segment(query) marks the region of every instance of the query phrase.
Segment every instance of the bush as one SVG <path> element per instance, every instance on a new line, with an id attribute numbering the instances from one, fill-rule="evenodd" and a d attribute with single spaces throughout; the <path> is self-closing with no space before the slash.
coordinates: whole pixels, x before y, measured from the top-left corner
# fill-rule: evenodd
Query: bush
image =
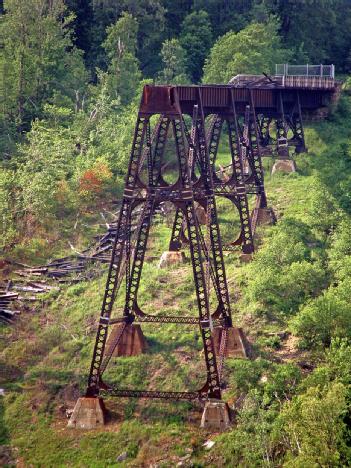
<path id="1" fill-rule="evenodd" d="M 326 353 L 326 363 L 331 372 L 332 377 L 341 381 L 348 386 L 350 394 L 351 392 L 350 384 L 351 382 L 351 348 L 350 341 L 346 339 L 334 338 L 331 343 L 330 347 Z"/>
<path id="2" fill-rule="evenodd" d="M 267 380 L 264 386 L 264 396 L 263 401 L 265 405 L 269 404 L 277 400 L 281 403 L 282 401 L 290 399 L 294 393 L 297 385 L 301 379 L 301 371 L 297 366 L 291 363 L 276 365 L 274 370 Z"/>
<path id="3" fill-rule="evenodd" d="M 346 466 L 347 461 L 350 454 L 345 443 L 345 438 L 347 429 L 343 419 L 348 409 L 348 404 L 346 398 L 346 389 L 343 384 L 336 382 L 322 390 L 318 387 L 311 387 L 303 394 L 295 397 L 292 402 L 286 403 L 277 420 L 277 436 L 287 448 L 286 460 L 284 466 L 288 468 L 323 466 Z"/>
<path id="4" fill-rule="evenodd" d="M 234 389 L 238 394 L 247 392 L 258 384 L 263 372 L 269 367 L 269 362 L 265 360 L 261 359 L 257 359 L 254 361 L 238 359 L 233 360 L 228 360 L 226 363 L 226 368 L 230 369 L 230 387 Z"/>
<path id="5" fill-rule="evenodd" d="M 307 348 L 317 348 L 330 346 L 332 338 L 351 338 L 351 306 L 349 301 L 343 297 L 343 283 L 337 287 L 331 287 L 321 296 L 307 304 L 290 323 L 293 332 L 298 336 L 302 338 L 301 342 L 301 346 Z"/>
<path id="6" fill-rule="evenodd" d="M 91 201 L 95 200 L 105 194 L 107 188 L 109 184 L 112 180 L 112 173 L 110 169 L 106 163 L 98 160 L 90 169 L 85 170 L 79 179 L 79 191 L 80 197 L 84 200 Z"/>
<path id="7" fill-rule="evenodd" d="M 6 247 L 10 243 L 14 241 L 16 237 L 16 232 L 15 219 L 16 215 L 15 200 L 15 174 L 13 171 L 0 169 L 0 232 L 1 234 L 0 249 Z"/>
<path id="8" fill-rule="evenodd" d="M 274 454 L 270 433 L 272 428 L 272 424 L 276 415 L 276 411 L 267 410 L 262 407 L 261 397 L 256 390 L 252 389 L 246 397 L 243 406 L 240 410 L 236 420 L 236 424 L 233 430 L 221 434 L 217 439 L 217 443 L 212 453 L 220 457 L 221 463 L 217 465 L 216 463 L 212 466 L 249 467 L 272 466 L 274 464 L 267 464 L 272 461 Z"/>
<path id="9" fill-rule="evenodd" d="M 329 261 L 329 265 L 335 276 L 339 280 L 347 279 L 351 273 L 351 223 L 349 219 L 343 219 L 337 227 L 332 236 L 332 245 L 328 252 Z"/>
<path id="10" fill-rule="evenodd" d="M 245 301 L 256 304 L 256 311 L 290 314 L 295 313 L 299 307 L 307 298 L 317 295 L 326 283 L 326 271 L 319 262 L 312 263 L 312 258 L 310 245 L 315 245 L 314 239 L 308 227 L 302 222 L 290 219 L 285 219 L 272 231 L 273 235 L 269 238 L 255 257 L 253 262 L 244 270 Z"/>

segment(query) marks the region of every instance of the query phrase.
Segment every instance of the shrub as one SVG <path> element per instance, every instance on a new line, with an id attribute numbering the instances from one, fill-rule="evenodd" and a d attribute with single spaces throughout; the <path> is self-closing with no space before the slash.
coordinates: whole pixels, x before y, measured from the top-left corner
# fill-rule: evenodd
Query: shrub
<path id="1" fill-rule="evenodd" d="M 343 418 L 347 411 L 346 389 L 343 384 L 336 382 L 322 390 L 318 387 L 311 387 L 304 394 L 297 396 L 290 402 L 286 403 L 277 420 L 278 437 L 287 447 L 286 460 L 284 466 L 288 468 L 299 467 L 326 466 L 346 466 L 342 463 L 347 461 L 349 454 L 345 443 L 346 427 Z"/>
<path id="2" fill-rule="evenodd" d="M 112 173 L 107 164 L 101 161 L 97 161 L 93 166 L 93 167 L 84 171 L 79 180 L 79 190 L 80 194 L 83 199 L 94 199 L 99 197 L 105 191 L 103 190 L 107 188 L 107 184 L 111 181 L 112 177 Z"/>
<path id="3" fill-rule="evenodd" d="M 247 392 L 258 384 L 262 374 L 269 366 L 269 362 L 265 360 L 261 359 L 257 359 L 254 361 L 238 359 L 233 360 L 227 360 L 226 367 L 230 369 L 230 387 L 233 387 L 237 393 L 243 393 Z"/>
<path id="4" fill-rule="evenodd" d="M 333 337 L 344 338 L 351 338 L 351 307 L 350 302 L 342 297 L 342 292 L 340 287 L 331 287 L 321 296 L 312 301 L 302 308 L 296 317 L 291 320 L 291 328 L 296 335 L 302 338 L 301 343 L 302 347 L 311 348 L 328 347 Z"/>
<path id="5" fill-rule="evenodd" d="M 309 227 L 304 222 L 286 217 L 278 226 L 271 230 L 271 235 L 267 238 L 265 243 L 255 256 L 253 262 L 244 269 L 244 273 L 241 275 L 245 301 L 250 304 L 250 310 L 254 302 L 256 311 L 267 313 L 281 313 L 288 314 L 295 313 L 300 305 L 308 298 L 317 295 L 324 286 L 326 281 L 326 272 L 318 257 L 318 251 L 312 255 L 312 250 L 317 243 Z M 318 259 L 313 261 L 313 256 Z"/>
<path id="6" fill-rule="evenodd" d="M 272 311 L 277 313 L 282 312 L 285 314 L 295 313 L 300 305 L 308 298 L 317 294 L 322 288 L 325 282 L 325 272 L 321 265 L 316 263 L 314 264 L 304 260 L 279 267 L 273 264 L 270 267 L 262 268 L 260 264 L 253 265 L 248 276 L 246 295 L 246 299 L 253 302 L 261 304 L 261 310 L 265 312 Z"/>
<path id="7" fill-rule="evenodd" d="M 276 365 L 274 370 L 267 380 L 264 386 L 264 396 L 263 401 L 266 405 L 276 400 L 281 401 L 290 399 L 294 393 L 297 385 L 301 378 L 301 371 L 297 366 L 291 363 Z"/>

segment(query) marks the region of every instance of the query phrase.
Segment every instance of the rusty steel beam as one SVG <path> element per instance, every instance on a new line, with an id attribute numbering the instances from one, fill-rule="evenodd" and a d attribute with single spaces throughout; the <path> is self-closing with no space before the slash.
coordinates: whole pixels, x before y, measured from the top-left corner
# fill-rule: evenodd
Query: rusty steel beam
<path id="1" fill-rule="evenodd" d="M 175 87 L 145 87 L 139 110 L 121 210 L 116 232 L 115 239 L 93 355 L 86 396 L 98 396 L 101 390 L 120 396 L 131 396 L 155 398 L 183 398 L 188 399 L 221 398 L 220 377 L 212 335 L 213 326 L 227 328 L 232 326 L 232 322 L 219 227 L 218 226 L 215 193 L 213 183 L 213 169 L 210 163 L 205 123 L 205 108 L 203 104 L 203 89 L 198 86 L 196 101 L 193 107 L 191 135 L 187 136 L 178 93 Z M 150 323 L 172 323 L 197 325 L 202 337 L 207 376 L 205 384 L 196 392 L 157 392 L 110 389 L 101 380 L 102 374 L 110 363 L 110 359 L 124 332 L 133 322 Z M 186 225 L 188 243 L 191 257 L 198 308 L 198 317 L 183 317 L 153 316 L 143 313 L 138 306 L 137 297 L 151 221 L 156 206 L 165 201 L 173 203 Z M 168 184 L 162 176 L 162 162 L 164 154 L 164 147 L 171 131 L 174 145 L 173 153 L 178 161 L 179 175 L 176 183 Z M 126 277 L 126 295 L 123 317 L 113 317 L 112 312 L 123 258 L 127 258 Z M 195 201 L 206 207 L 209 215 L 209 247 L 205 242 L 195 212 Z M 130 221 L 134 207 L 142 203 L 143 207 L 133 251 L 128 247 L 130 242 Z M 208 284 L 205 276 L 204 261 L 209 264 L 209 273 L 217 294 L 218 304 L 215 311 L 211 313 L 208 295 Z M 105 349 L 109 325 L 120 323 L 119 331 L 110 345 L 107 354 Z M 160 114 L 161 120 L 153 142 L 151 138 L 151 117 L 155 114 Z M 143 179 L 140 164 L 142 157 L 146 153 L 147 164 L 147 182 Z M 237 184 L 238 198 L 245 196 L 245 184 Z M 192 171 L 196 160 L 200 173 L 197 179 Z M 241 168 L 240 150 L 239 149 L 237 166 Z M 232 102 L 232 119 L 236 103 Z M 221 368 L 224 359 L 220 356 Z"/>
<path id="2" fill-rule="evenodd" d="M 207 379 L 203 387 L 196 392 L 190 392 L 186 398 L 220 398 L 220 376 L 223 364 L 223 356 L 218 357 L 220 364 L 218 369 L 212 336 L 213 323 L 226 329 L 231 327 L 232 323 L 220 234 L 217 217 L 216 198 L 220 196 L 228 198 L 238 209 L 241 221 L 241 233 L 238 240 L 232 243 L 241 245 L 244 253 L 253 252 L 253 236 L 247 198 L 247 193 L 256 194 L 261 208 L 266 207 L 261 158 L 261 146 L 270 143 L 269 122 L 276 120 L 279 134 L 286 136 L 288 127 L 293 130 L 295 143 L 301 148 L 305 148 L 301 114 L 307 109 L 316 108 L 325 102 L 326 91 L 317 90 L 312 100 L 305 90 L 287 90 L 272 81 L 268 84 L 261 80 L 260 84 L 204 86 L 145 86 L 139 109 L 121 209 L 117 226 L 88 383 L 87 396 L 98 396 L 101 389 L 107 391 L 101 380 L 102 373 L 110 363 L 110 359 L 127 326 L 135 322 L 192 324 L 198 326 L 203 340 L 204 356 L 207 369 Z M 171 202 L 176 210 L 170 248 L 177 249 L 186 241 L 190 250 L 198 308 L 198 317 L 183 317 L 153 316 L 143 313 L 138 306 L 137 297 L 151 222 L 156 208 L 161 202 Z M 215 167 L 219 140 L 223 126 L 227 125 L 231 159 L 231 175 L 227 178 L 219 177 Z M 172 185 L 165 181 L 162 170 L 166 143 L 171 132 L 174 146 L 173 151 L 177 161 L 179 172 L 178 180 Z M 122 317 L 113 317 L 112 313 L 122 270 L 126 273 L 126 298 Z M 188 392 L 144 392 L 114 389 L 112 393 L 119 396 L 133 395 L 142 397 L 175 398 Z M 210 311 L 204 262 L 208 264 L 208 274 L 214 286 L 219 306 L 214 312 Z M 195 201 L 204 208 L 207 215 L 208 247 L 195 212 Z M 132 249 L 131 244 L 130 229 L 133 210 L 139 205 L 143 206 Z M 109 325 L 121 323 L 120 330 L 106 356 L 105 349 Z M 187 113 L 192 119 L 191 133 L 187 132 L 184 117 Z M 154 114 L 159 116 L 157 127 L 151 131 L 151 118 Z M 206 117 L 213 115 L 210 127 L 206 128 Z M 223 355 L 226 346 L 224 340 L 220 348 Z"/>

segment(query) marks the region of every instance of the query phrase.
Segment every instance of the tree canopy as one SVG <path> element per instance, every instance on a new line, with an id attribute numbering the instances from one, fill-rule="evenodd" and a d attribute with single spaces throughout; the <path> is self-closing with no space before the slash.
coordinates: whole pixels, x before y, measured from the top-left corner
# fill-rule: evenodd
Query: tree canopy
<path id="1" fill-rule="evenodd" d="M 61 96 L 70 98 L 74 100 L 77 93 L 83 89 L 88 77 L 84 67 L 81 51 L 74 47 L 72 41 L 71 17 L 68 13 L 63 0 L 48 3 L 44 0 L 29 0 L 25 2 L 18 0 L 8 0 L 5 4 L 6 13 L 0 25 L 0 37 L 3 45 L 2 56 L 3 86 L 6 91 L 4 95 L 4 111 L 8 118 L 16 123 L 19 129 L 28 128 L 33 117 L 40 115 L 44 101 L 48 99 L 57 99 Z"/>
<path id="2" fill-rule="evenodd" d="M 135 94 L 141 75 L 139 68 L 139 62 L 135 55 L 137 48 L 137 35 L 139 26 L 137 20 L 130 14 L 125 11 L 115 24 L 107 27 L 107 38 L 103 44 L 109 63 L 106 77 L 109 87 L 111 95 L 120 100 L 123 105 L 130 103 Z"/>
<path id="3" fill-rule="evenodd" d="M 187 58 L 187 69 L 192 80 L 195 83 L 199 81 L 202 75 L 202 70 L 204 62 L 212 43 L 212 34 L 211 25 L 208 14 L 205 11 L 202 10 L 189 14 L 184 20 L 181 27 L 180 43 L 186 52 Z"/>
<path id="4" fill-rule="evenodd" d="M 186 67 L 186 52 L 182 47 L 177 39 L 170 39 L 172 40 L 167 40 L 163 43 L 161 51 L 161 57 L 164 67 L 159 76 L 160 83 L 184 84 L 190 80 L 185 73 Z"/>
<path id="5" fill-rule="evenodd" d="M 204 82 L 209 83 L 227 83 L 229 79 L 236 75 L 245 73 L 250 74 L 271 73 L 276 63 L 286 63 L 290 53 L 284 49 L 277 31 L 278 27 L 275 21 L 271 21 L 267 24 L 253 23 L 237 33 L 233 32 L 229 32 L 218 39 L 212 48 L 204 67 Z"/>

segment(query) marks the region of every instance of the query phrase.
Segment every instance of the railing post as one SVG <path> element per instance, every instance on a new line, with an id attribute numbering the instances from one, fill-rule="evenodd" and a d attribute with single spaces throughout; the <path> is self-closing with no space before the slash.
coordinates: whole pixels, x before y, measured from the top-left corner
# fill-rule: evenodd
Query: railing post
<path id="1" fill-rule="evenodd" d="M 312 65 L 308 64 L 302 65 L 290 65 L 287 63 L 282 64 L 276 64 L 275 66 L 276 76 L 282 76 L 283 78 L 289 76 L 306 77 L 310 77 L 316 79 L 319 77 L 320 79 L 324 78 L 328 78 L 335 79 L 335 67 L 333 64 L 329 65 L 320 64 Z"/>

